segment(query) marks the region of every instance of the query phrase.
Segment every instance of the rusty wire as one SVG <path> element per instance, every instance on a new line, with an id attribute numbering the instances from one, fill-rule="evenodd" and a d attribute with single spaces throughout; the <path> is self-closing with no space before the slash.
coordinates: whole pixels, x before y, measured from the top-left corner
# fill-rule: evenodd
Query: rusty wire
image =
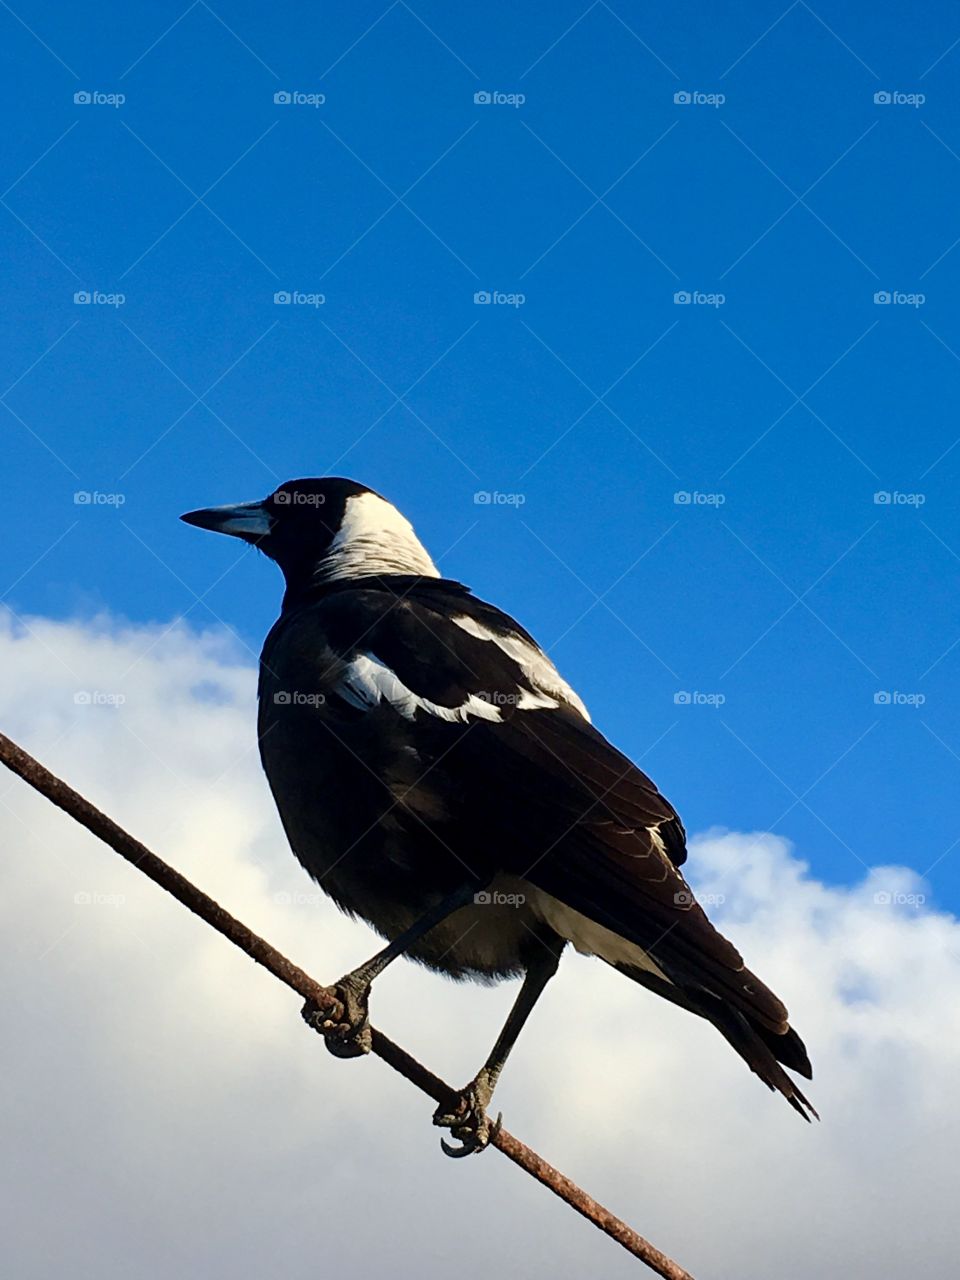
<path id="1" fill-rule="evenodd" d="M 339 1020 L 343 1012 L 333 989 L 322 985 L 247 927 L 6 736 L 0 733 L 0 762 L 114 850 L 299 995 Z M 693 1280 L 689 1273 L 502 1127 L 491 1142 L 507 1157 L 666 1280 Z M 375 1028 L 372 1033 L 372 1052 L 435 1101 L 447 1105 L 456 1100 L 457 1092 Z"/>

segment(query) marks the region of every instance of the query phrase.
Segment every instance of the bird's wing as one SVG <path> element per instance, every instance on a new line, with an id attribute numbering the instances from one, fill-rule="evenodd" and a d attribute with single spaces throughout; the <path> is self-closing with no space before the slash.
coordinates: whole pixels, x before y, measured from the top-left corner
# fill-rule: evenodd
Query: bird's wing
<path id="1" fill-rule="evenodd" d="M 345 701 L 366 710 L 385 701 L 425 729 L 435 720 L 472 725 L 480 721 L 508 727 L 520 712 L 551 711 L 569 712 L 570 750 L 554 760 L 567 784 L 550 802 L 580 813 L 584 794 L 604 797 L 606 809 L 634 828 L 651 832 L 675 868 L 682 865 L 687 855 L 684 829 L 677 813 L 647 776 L 591 726 L 586 706 L 531 637 L 515 620 L 452 581 L 420 582 L 392 596 L 381 590 L 354 589 L 334 602 L 333 625 L 329 608 L 324 620 L 340 650 L 353 653 L 337 690 Z M 542 723 L 536 716 L 526 727 Z"/>
<path id="2" fill-rule="evenodd" d="M 333 695 L 358 713 L 386 706 L 409 725 L 423 761 L 461 802 L 442 830 L 443 839 L 484 846 L 500 868 L 528 880 L 575 911 L 641 948 L 671 980 L 727 999 L 758 1022 L 779 1033 L 788 1025 L 782 1003 L 746 969 L 738 951 L 712 926 L 678 869 L 685 857 L 684 832 L 675 811 L 650 780 L 591 725 L 581 702 L 525 631 L 504 614 L 470 596 L 424 586 L 395 598 L 382 591 L 355 590 L 342 594 L 324 623 L 343 658 Z"/>

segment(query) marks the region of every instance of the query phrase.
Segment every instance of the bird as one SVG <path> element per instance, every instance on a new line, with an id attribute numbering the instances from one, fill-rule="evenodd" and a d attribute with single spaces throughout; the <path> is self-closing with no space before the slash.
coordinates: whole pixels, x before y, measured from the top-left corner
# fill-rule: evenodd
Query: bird
<path id="1" fill-rule="evenodd" d="M 443 577 L 403 513 L 375 490 L 348 478 L 326 477 L 286 481 L 263 500 L 190 511 L 181 520 L 252 544 L 278 565 L 286 582 L 280 612 L 264 643 L 259 669 L 257 733 L 262 764 L 291 849 L 308 874 L 348 916 L 366 921 L 387 944 L 335 984 L 341 1013 L 332 1017 L 308 1003 L 303 1014 L 338 1058 L 370 1051 L 369 997 L 373 981 L 400 955 L 457 980 L 488 983 L 521 977 L 519 992 L 497 1040 L 476 1076 L 433 1118 L 452 1138 L 442 1149 L 457 1157 L 484 1150 L 499 1130 L 487 1111 L 507 1057 L 567 946 L 598 958 L 648 991 L 711 1023 L 761 1080 L 808 1120 L 818 1115 L 788 1072 L 812 1078 L 808 1054 L 780 999 L 747 968 L 738 951 L 710 922 L 682 872 L 688 849 L 682 820 L 652 781 L 595 727 L 582 700 L 524 626 L 456 580 Z"/>

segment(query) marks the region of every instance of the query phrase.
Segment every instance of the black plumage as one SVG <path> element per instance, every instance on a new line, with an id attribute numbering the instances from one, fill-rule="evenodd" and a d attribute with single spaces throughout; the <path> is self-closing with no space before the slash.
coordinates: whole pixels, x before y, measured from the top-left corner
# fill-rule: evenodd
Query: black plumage
<path id="1" fill-rule="evenodd" d="M 441 578 L 407 522 L 382 498 L 354 482 L 329 479 L 288 482 L 262 503 L 190 513 L 185 520 L 251 540 L 279 563 L 288 582 L 282 612 L 267 638 L 261 660 L 258 731 L 263 764 L 290 843 L 303 866 L 345 911 L 363 918 L 405 954 L 454 977 L 490 980 L 526 973 L 523 1004 L 532 1007 L 566 941 L 599 956 L 653 992 L 713 1022 L 757 1074 L 805 1116 L 814 1110 L 779 1063 L 809 1078 L 810 1062 L 781 1002 L 744 964 L 738 952 L 710 923 L 680 871 L 687 853 L 681 819 L 654 784 L 591 724 L 580 701 L 522 626 L 459 583 Z M 493 1083 L 510 1046 L 497 1043 L 503 1055 L 486 1065 Z M 369 973 L 363 972 L 357 1016 L 362 1021 Z M 479 1132 L 445 1117 L 462 1139 Z M 481 1110 L 493 1087 L 464 1102 Z M 418 933 L 418 924 L 429 911 L 438 917 Z"/>

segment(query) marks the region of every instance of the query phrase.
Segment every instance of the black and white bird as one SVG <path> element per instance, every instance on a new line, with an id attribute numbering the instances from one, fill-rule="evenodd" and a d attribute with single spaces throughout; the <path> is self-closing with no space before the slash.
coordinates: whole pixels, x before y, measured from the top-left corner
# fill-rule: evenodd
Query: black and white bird
<path id="1" fill-rule="evenodd" d="M 482 1150 L 492 1135 L 486 1108 L 509 1051 L 567 944 L 603 960 L 648 990 L 711 1022 L 758 1076 L 806 1118 L 817 1114 L 783 1067 L 810 1078 L 810 1061 L 781 1001 L 746 967 L 738 951 L 712 926 L 681 873 L 687 850 L 681 819 L 653 783 L 594 727 L 582 701 L 522 625 L 439 572 L 405 516 L 376 492 L 345 478 L 288 481 L 263 501 L 193 511 L 183 521 L 253 543 L 280 566 L 287 583 L 280 616 L 266 639 L 260 665 L 258 734 L 262 762 L 292 849 L 306 870 L 344 911 L 367 921 L 389 945 L 338 983 L 344 1021 L 314 1021 L 332 1051 L 346 1057 L 369 1051 L 367 1003 L 371 981 L 400 953 L 455 978 L 488 982 L 522 975 L 518 998 L 484 1066 L 452 1107 L 435 1116 L 462 1144 L 449 1154 Z"/>

